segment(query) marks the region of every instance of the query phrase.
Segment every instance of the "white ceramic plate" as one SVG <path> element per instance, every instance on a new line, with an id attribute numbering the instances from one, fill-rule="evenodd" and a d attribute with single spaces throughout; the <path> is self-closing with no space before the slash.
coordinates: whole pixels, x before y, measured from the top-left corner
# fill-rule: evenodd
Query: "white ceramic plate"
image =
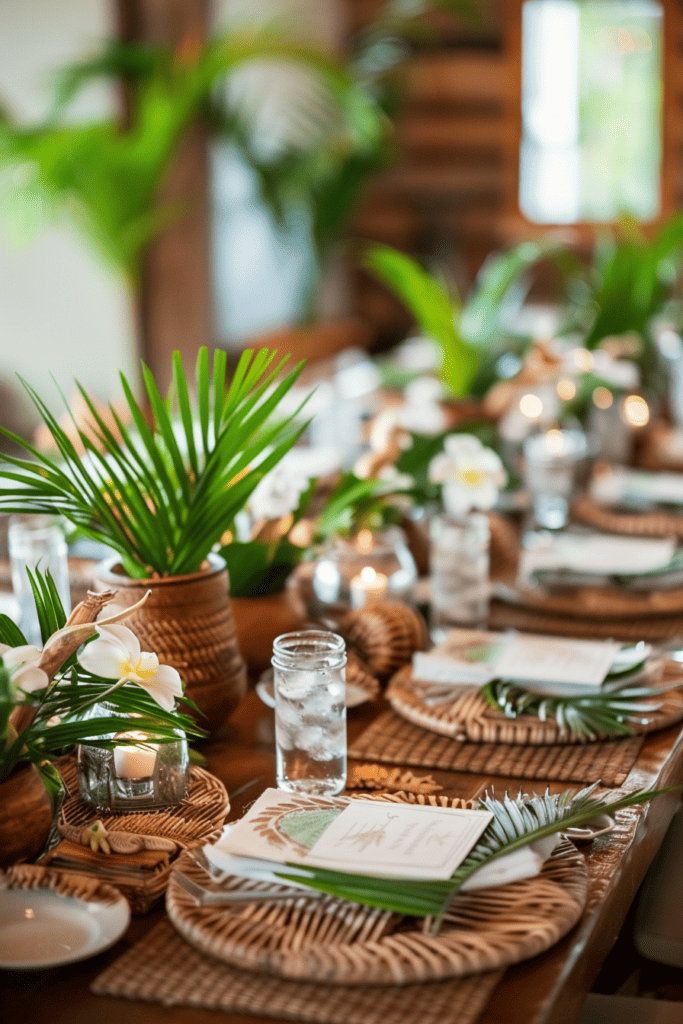
<path id="1" fill-rule="evenodd" d="M 350 683 L 346 683 L 346 704 L 347 708 L 352 708 L 362 704 L 371 699 L 369 693 L 362 688 Z M 274 690 L 272 680 L 262 678 L 256 685 L 256 691 L 263 703 L 274 709 L 275 703 Z"/>
<path id="2" fill-rule="evenodd" d="M 0 968 L 19 970 L 32 970 L 57 966 L 89 958 L 111 947 L 125 932 L 130 921 L 130 907 L 122 895 L 113 903 L 88 901 L 71 896 L 61 895 L 49 888 L 17 888 L 0 891 Z"/>

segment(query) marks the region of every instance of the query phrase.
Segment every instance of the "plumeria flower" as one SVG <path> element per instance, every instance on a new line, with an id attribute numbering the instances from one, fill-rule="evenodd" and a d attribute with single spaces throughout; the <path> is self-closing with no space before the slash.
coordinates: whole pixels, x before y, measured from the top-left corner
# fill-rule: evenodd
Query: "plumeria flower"
<path id="1" fill-rule="evenodd" d="M 302 494 L 308 489 L 310 481 L 308 477 L 293 472 L 285 466 L 278 466 L 263 477 L 253 492 L 249 500 L 249 506 L 253 517 L 257 520 L 274 520 L 290 514 L 298 508 Z"/>
<path id="2" fill-rule="evenodd" d="M 140 643 L 134 633 L 123 625 L 98 626 L 98 637 L 85 647 L 78 657 L 79 664 L 90 673 L 108 679 L 116 679 L 119 683 L 132 682 L 144 688 L 161 707 L 168 711 L 174 710 L 176 698 L 183 696 L 180 675 L 174 668 L 160 664 L 156 654 L 141 651 Z"/>
<path id="3" fill-rule="evenodd" d="M 45 671 L 37 666 L 43 653 L 36 647 L 31 645 L 24 645 L 12 648 L 0 643 L 0 658 L 4 666 L 9 672 L 14 688 L 29 693 L 43 689 L 48 686 L 49 680 Z"/>
<path id="4" fill-rule="evenodd" d="M 429 480 L 443 485 L 442 492 L 444 505 L 449 515 L 456 517 L 464 515 L 473 509 L 490 510 L 496 503 L 500 489 L 507 482 L 507 474 L 499 457 L 493 450 L 484 446 L 475 436 L 467 434 L 449 435 L 444 442 L 444 450 L 431 461 L 429 468 Z"/>

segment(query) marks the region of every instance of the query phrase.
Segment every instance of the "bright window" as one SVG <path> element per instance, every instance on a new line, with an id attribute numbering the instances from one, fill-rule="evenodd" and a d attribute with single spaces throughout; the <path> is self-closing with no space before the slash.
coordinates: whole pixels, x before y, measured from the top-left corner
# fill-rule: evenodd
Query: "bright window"
<path id="1" fill-rule="evenodd" d="M 529 219 L 538 223 L 568 224 L 583 221 L 612 221 L 624 212 L 648 221 L 660 213 L 660 205 L 663 8 L 654 0 L 524 0 L 522 12 L 522 109 L 523 131 L 520 158 L 520 209 Z"/>

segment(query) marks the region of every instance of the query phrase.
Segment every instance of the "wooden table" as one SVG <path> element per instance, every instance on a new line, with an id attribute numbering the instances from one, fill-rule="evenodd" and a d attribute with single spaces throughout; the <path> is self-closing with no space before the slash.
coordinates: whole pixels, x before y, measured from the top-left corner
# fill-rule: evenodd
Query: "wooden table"
<path id="1" fill-rule="evenodd" d="M 638 888 L 662 840 L 680 798 L 677 792 L 658 796 L 650 805 L 625 812 L 626 821 L 616 832 L 597 840 L 585 850 L 592 883 L 588 906 L 580 923 L 565 939 L 543 955 L 508 970 L 477 1024 L 573 1024 L 584 999 L 617 937 Z M 0 1019 L 15 1024 L 216 1024 L 253 1024 L 254 1017 L 93 996 L 89 991 L 90 981 L 164 916 L 161 908 L 144 917 L 134 919 L 125 937 L 113 949 L 83 963 L 47 971 L 27 972 L 0 972 Z M 233 717 L 228 734 L 205 747 L 209 769 L 222 779 L 231 793 L 257 777 L 260 781 L 234 800 L 230 817 L 238 817 L 263 788 L 274 783 L 274 713 L 263 706 L 252 690 Z M 648 736 L 624 789 L 661 788 L 683 784 L 683 740 L 677 727 Z M 449 796 L 475 797 L 495 781 L 496 792 L 519 789 L 519 780 L 434 770 L 432 774 Z M 349 713 L 349 734 L 352 741 L 382 708 L 379 704 L 355 709 Z M 524 791 L 546 788 L 524 781 Z M 565 789 L 565 784 L 550 784 L 551 790 Z"/>

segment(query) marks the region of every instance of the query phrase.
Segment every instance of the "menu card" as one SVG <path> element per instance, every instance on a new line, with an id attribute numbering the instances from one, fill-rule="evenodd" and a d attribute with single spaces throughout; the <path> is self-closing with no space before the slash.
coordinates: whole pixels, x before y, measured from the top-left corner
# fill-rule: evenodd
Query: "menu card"
<path id="1" fill-rule="evenodd" d="M 514 634 L 500 634 L 454 629 L 444 641 L 429 653 L 417 652 L 413 657 L 413 675 L 419 681 L 478 688 L 497 678 L 514 681 L 532 688 L 544 687 L 562 689 L 563 693 L 599 690 L 623 646 L 617 641 L 583 641 L 549 636 Z"/>
<path id="2" fill-rule="evenodd" d="M 492 819 L 492 814 L 484 811 L 355 800 L 351 801 L 317 798 L 268 788 L 254 804 L 247 814 L 222 837 L 215 848 L 228 857 L 259 859 L 276 871 L 289 862 L 367 876 L 429 880 L 447 880 L 465 859 Z"/>

